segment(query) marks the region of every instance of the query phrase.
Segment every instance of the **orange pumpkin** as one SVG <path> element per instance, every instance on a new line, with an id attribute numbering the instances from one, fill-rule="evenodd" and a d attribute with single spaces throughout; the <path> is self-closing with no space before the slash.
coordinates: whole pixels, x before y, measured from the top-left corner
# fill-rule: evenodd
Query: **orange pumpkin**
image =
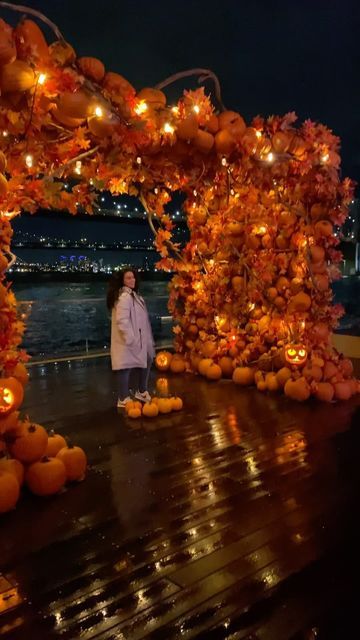
<path id="1" fill-rule="evenodd" d="M 224 111 L 218 115 L 218 121 L 220 130 L 227 130 L 234 139 L 236 140 L 242 137 L 246 130 L 246 125 L 244 120 L 240 114 L 236 112 L 232 111 Z"/>
<path id="2" fill-rule="evenodd" d="M 0 19 L 0 67 L 6 64 L 8 64 L 14 61 L 16 57 L 16 48 L 14 39 L 13 30 L 3 19 Z"/>
<path id="3" fill-rule="evenodd" d="M 9 432 L 18 430 L 19 424 L 19 416 L 21 414 L 17 411 L 13 411 L 8 414 L 3 417 L 2 418 L 0 414 L 0 435 Z"/>
<path id="4" fill-rule="evenodd" d="M 125 405 L 125 409 L 126 413 L 128 413 L 132 410 L 140 410 L 140 412 L 141 414 L 142 404 L 140 401 L 135 401 L 129 400 Z"/>
<path id="5" fill-rule="evenodd" d="M 253 155 L 256 151 L 258 143 L 258 139 L 256 129 L 252 127 L 246 128 L 241 140 L 241 143 L 246 152 Z"/>
<path id="6" fill-rule="evenodd" d="M 335 398 L 338 400 L 347 400 L 351 398 L 352 394 L 352 387 L 350 383 L 349 385 L 349 381 L 344 381 L 342 382 L 337 382 L 332 386 L 334 386 Z"/>
<path id="7" fill-rule="evenodd" d="M 327 382 L 319 382 L 315 394 L 316 398 L 322 401 L 329 402 L 333 401 L 334 393 L 334 389 L 333 385 Z"/>
<path id="8" fill-rule="evenodd" d="M 131 409 L 127 410 L 127 415 L 129 418 L 136 419 L 141 417 L 142 413 L 142 409 L 140 408 L 129 408 Z"/>
<path id="9" fill-rule="evenodd" d="M 353 373 L 353 365 L 351 360 L 347 358 L 344 358 L 340 360 L 339 364 L 339 368 L 340 370 L 346 378 L 351 377 Z"/>
<path id="10" fill-rule="evenodd" d="M 234 369 L 234 364 L 232 358 L 224 356 L 224 357 L 220 358 L 219 363 L 220 369 L 221 367 L 222 375 L 225 377 L 232 377 Z"/>
<path id="11" fill-rule="evenodd" d="M 215 355 L 217 348 L 216 343 L 212 341 L 208 340 L 203 343 L 202 348 L 202 352 L 206 359 L 207 358 L 211 358 Z"/>
<path id="12" fill-rule="evenodd" d="M 29 375 L 28 371 L 26 367 L 23 363 L 20 362 L 19 361 L 11 372 L 12 376 L 15 378 L 25 387 L 29 380 Z"/>
<path id="13" fill-rule="evenodd" d="M 290 311 L 303 312 L 308 311 L 311 306 L 311 299 L 309 295 L 304 292 L 300 292 L 294 296 L 290 299 L 289 308 Z"/>
<path id="14" fill-rule="evenodd" d="M 327 275 L 323 274 L 315 274 L 314 277 L 314 282 L 316 287 L 318 291 L 323 292 L 329 289 L 329 279 Z"/>
<path id="15" fill-rule="evenodd" d="M 67 446 L 66 440 L 62 435 L 51 432 L 48 437 L 48 441 L 47 445 L 46 454 L 47 457 L 56 457 L 57 453 L 63 448 Z"/>
<path id="16" fill-rule="evenodd" d="M 203 358 L 205 359 L 201 359 L 198 364 L 198 370 L 201 375 L 206 376 L 206 373 L 209 366 L 213 364 L 213 360 L 210 358 Z"/>
<path id="17" fill-rule="evenodd" d="M 13 474 L 17 480 L 20 487 L 23 485 L 25 472 L 23 464 L 17 460 L 12 458 L 2 457 L 0 460 L 0 472 L 7 472 Z"/>
<path id="18" fill-rule="evenodd" d="M 265 380 L 266 386 L 269 391 L 274 392 L 278 391 L 280 389 L 280 385 L 275 372 L 268 372 L 265 376 Z"/>
<path id="19" fill-rule="evenodd" d="M 27 60 L 46 63 L 49 57 L 49 52 L 47 43 L 41 30 L 35 22 L 28 19 L 23 19 L 17 26 L 14 31 L 14 35 L 17 49 L 17 57 L 21 60 Z"/>
<path id="20" fill-rule="evenodd" d="M 323 262 L 325 258 L 325 251 L 323 247 L 317 245 L 314 245 L 310 246 L 310 254 L 312 262 L 317 263 Z"/>
<path id="21" fill-rule="evenodd" d="M 302 377 L 296 380 L 289 379 L 285 384 L 284 389 L 285 395 L 295 400 L 300 401 L 306 401 L 310 396 L 310 387 L 308 383 L 304 377 Z"/>
<path id="22" fill-rule="evenodd" d="M 177 396 L 175 397 L 173 397 L 170 399 L 172 404 L 172 410 L 179 411 L 183 408 L 183 402 L 181 398 Z"/>
<path id="23" fill-rule="evenodd" d="M 33 69 L 26 63 L 20 60 L 15 60 L 14 62 L 4 65 L 0 71 L 0 85 L 2 93 L 3 94 L 28 91 L 35 83 L 35 75 Z"/>
<path id="24" fill-rule="evenodd" d="M 116 103 L 120 101 L 121 104 L 123 100 L 128 100 L 134 97 L 136 93 L 134 87 L 121 75 L 117 73 L 111 72 L 106 72 L 103 82 L 103 87 L 108 93 L 111 97 L 112 101 Z"/>
<path id="25" fill-rule="evenodd" d="M 46 430 L 41 425 L 30 423 L 23 423 L 20 430 L 17 434 L 15 441 L 9 445 L 9 450 L 12 456 L 20 461 L 28 464 L 37 461 L 46 453 L 48 438 Z"/>
<path id="26" fill-rule="evenodd" d="M 302 371 L 302 375 L 307 379 L 310 380 L 314 380 L 319 383 L 322 379 L 323 375 L 322 369 L 318 366 L 310 362 L 308 362 Z"/>
<path id="27" fill-rule="evenodd" d="M 241 291 L 243 289 L 244 285 L 244 278 L 241 276 L 237 276 L 239 275 L 232 277 L 231 282 L 232 288 L 237 292 Z"/>
<path id="28" fill-rule="evenodd" d="M 167 371 L 169 368 L 171 363 L 172 357 L 173 357 L 171 353 L 166 351 L 161 351 L 159 352 L 158 352 L 155 358 L 155 364 L 157 368 L 161 371 Z"/>
<path id="29" fill-rule="evenodd" d="M 207 367 L 206 373 L 206 377 L 210 380 L 218 380 L 220 379 L 222 375 L 222 371 L 220 366 L 214 363 Z"/>
<path id="30" fill-rule="evenodd" d="M 166 107 L 166 98 L 165 94 L 161 91 L 157 89 L 151 88 L 143 88 L 137 95 L 137 100 L 141 101 L 145 101 L 148 106 L 154 109 L 160 109 Z"/>
<path id="31" fill-rule="evenodd" d="M 88 119 L 88 126 L 89 130 L 95 137 L 102 138 L 108 137 L 112 135 L 116 130 L 120 122 L 119 118 L 115 114 L 111 113 L 107 113 L 101 117 L 93 116 Z"/>
<path id="32" fill-rule="evenodd" d="M 172 410 L 172 403 L 171 399 L 161 398 L 158 401 L 158 405 L 159 413 L 163 414 L 167 414 L 171 412 Z"/>
<path id="33" fill-rule="evenodd" d="M 85 476 L 87 464 L 87 458 L 85 453 L 81 447 L 69 445 L 60 449 L 56 455 L 56 458 L 62 461 L 65 467 L 67 481 L 81 481 Z"/>
<path id="34" fill-rule="evenodd" d="M 219 129 L 219 123 L 218 118 L 216 114 L 212 114 L 208 119 L 205 124 L 205 127 L 207 131 L 214 135 Z"/>
<path id="35" fill-rule="evenodd" d="M 255 372 L 253 368 L 249 367 L 238 367 L 234 369 L 232 378 L 234 383 L 244 386 L 253 385 L 254 381 Z"/>
<path id="36" fill-rule="evenodd" d="M 307 349 L 304 345 L 300 344 L 288 344 L 285 348 L 285 358 L 288 363 L 292 365 L 299 366 L 305 363 L 307 359 L 308 355 Z"/>
<path id="37" fill-rule="evenodd" d="M 24 395 L 23 387 L 17 379 L 13 377 L 6 378 L 0 378 L 0 416 L 4 417 L 5 416 L 15 410 L 19 408 L 22 403 Z"/>
<path id="38" fill-rule="evenodd" d="M 191 114 L 184 119 L 178 122 L 176 128 L 176 133 L 177 137 L 181 140 L 195 140 L 198 135 L 199 129 L 198 125 L 198 121 L 195 115 Z"/>
<path id="39" fill-rule="evenodd" d="M 78 90 L 74 92 L 63 92 L 60 96 L 57 103 L 58 114 L 59 113 L 71 118 L 79 119 L 86 118 L 90 114 L 91 104 L 90 96 L 82 90 Z"/>
<path id="40" fill-rule="evenodd" d="M 234 149 L 236 145 L 236 141 L 228 129 L 224 129 L 217 132 L 215 136 L 215 146 L 217 153 L 227 155 L 231 153 Z"/>
<path id="41" fill-rule="evenodd" d="M 0 513 L 5 513 L 15 508 L 20 494 L 20 487 L 17 479 L 14 474 L 9 472 L 0 470 Z"/>
<path id="42" fill-rule="evenodd" d="M 56 106 L 51 109 L 51 113 L 57 122 L 69 128 L 76 128 L 80 126 L 85 122 L 85 118 L 73 118 L 68 116 L 64 113 Z"/>
<path id="43" fill-rule="evenodd" d="M 324 380 L 330 380 L 338 374 L 338 369 L 336 365 L 332 362 L 330 361 L 326 361 L 325 364 L 323 374 Z"/>
<path id="44" fill-rule="evenodd" d="M 291 377 L 292 376 L 291 371 L 288 367 L 283 367 L 277 371 L 276 375 L 278 382 L 279 385 L 282 389 L 285 385 L 285 384 Z"/>
<path id="45" fill-rule="evenodd" d="M 333 233 L 333 226 L 329 221 L 325 220 L 319 220 L 319 221 L 315 223 L 315 233 L 317 237 L 329 237 L 334 234 Z"/>
<path id="46" fill-rule="evenodd" d="M 159 412 L 158 405 L 154 402 L 152 400 L 152 402 L 144 404 L 143 408 L 142 409 L 142 414 L 146 417 L 155 417 L 157 416 Z"/>
<path id="47" fill-rule="evenodd" d="M 210 133 L 199 129 L 193 141 L 194 147 L 202 153 L 207 154 L 211 151 L 215 143 L 215 137 Z"/>
<path id="48" fill-rule="evenodd" d="M 185 362 L 182 357 L 174 356 L 171 361 L 170 366 L 170 370 L 174 373 L 183 373 L 185 370 L 186 366 Z"/>
<path id="49" fill-rule="evenodd" d="M 105 73 L 105 68 L 103 63 L 98 59 L 94 57 L 81 57 L 77 60 L 77 64 L 84 76 L 98 83 L 99 83 L 104 79 Z"/>
<path id="50" fill-rule="evenodd" d="M 58 493 L 63 487 L 66 481 L 66 471 L 64 463 L 58 458 L 53 458 L 43 457 L 41 460 L 30 465 L 27 470 L 25 476 L 26 483 L 33 494 L 40 496 L 49 496 Z"/>
<path id="51" fill-rule="evenodd" d="M 327 211 L 325 206 L 321 203 L 314 203 L 311 207 L 310 212 L 311 218 L 314 220 L 318 220 L 322 218 L 325 218 L 326 216 Z"/>
<path id="52" fill-rule="evenodd" d="M 49 54 L 52 61 L 54 64 L 61 66 L 69 65 L 75 62 L 76 56 L 75 52 L 72 46 L 68 42 L 58 40 L 52 43 L 49 47 Z"/>

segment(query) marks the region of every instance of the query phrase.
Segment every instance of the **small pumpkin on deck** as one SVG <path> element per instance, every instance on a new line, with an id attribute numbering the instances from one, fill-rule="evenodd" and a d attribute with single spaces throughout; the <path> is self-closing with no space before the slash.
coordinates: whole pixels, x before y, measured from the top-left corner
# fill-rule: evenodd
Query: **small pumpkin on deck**
<path id="1" fill-rule="evenodd" d="M 87 458 L 85 453 L 82 448 L 70 444 L 62 448 L 57 454 L 55 458 L 62 461 L 65 467 L 67 481 L 81 481 L 85 477 L 87 462 Z"/>
<path id="2" fill-rule="evenodd" d="M 20 461 L 13 458 L 9 458 L 5 456 L 0 457 L 0 471 L 10 473 L 14 475 L 18 482 L 20 487 L 23 485 L 24 479 L 25 469 L 24 471 L 24 466 Z"/>
<path id="3" fill-rule="evenodd" d="M 63 448 L 67 446 L 66 440 L 63 436 L 52 431 L 49 433 L 46 454 L 49 457 L 56 457 L 57 453 Z"/>
<path id="4" fill-rule="evenodd" d="M 17 479 L 14 474 L 4 471 L 0 470 L 0 514 L 5 513 L 15 508 L 20 494 L 20 488 L 19 483 Z"/>
<path id="5" fill-rule="evenodd" d="M 41 460 L 30 465 L 27 470 L 25 477 L 26 483 L 33 494 L 40 496 L 48 496 L 58 493 L 62 488 L 66 481 L 66 471 L 64 463 L 59 458 L 53 458 L 43 457 Z"/>
<path id="6" fill-rule="evenodd" d="M 18 434 L 13 443 L 9 444 L 9 450 L 12 456 L 24 463 L 28 464 L 39 460 L 45 453 L 48 441 L 48 436 L 46 430 L 41 425 L 33 423 L 23 423 Z"/>

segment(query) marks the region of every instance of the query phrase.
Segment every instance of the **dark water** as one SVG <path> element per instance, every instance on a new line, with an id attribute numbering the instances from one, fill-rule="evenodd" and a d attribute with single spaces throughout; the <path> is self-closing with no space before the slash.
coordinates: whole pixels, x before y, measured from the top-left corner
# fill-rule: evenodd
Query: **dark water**
<path id="1" fill-rule="evenodd" d="M 22 310 L 28 314 L 27 327 L 24 341 L 24 345 L 31 355 L 38 357 L 48 357 L 109 348 L 110 330 L 109 315 L 105 306 L 106 282 L 64 283 L 55 282 L 51 283 L 31 285 L 16 283 L 14 287 L 18 300 L 23 301 Z M 141 291 L 147 303 L 155 339 L 158 344 L 169 342 L 172 336 L 171 321 L 167 308 L 168 292 L 168 282 L 143 282 Z M 340 332 L 360 336 L 360 277 L 350 277 L 334 284 L 335 302 L 341 302 L 345 307 L 347 314 L 341 321 Z"/>
<path id="2" fill-rule="evenodd" d="M 61 354 L 67 354 L 108 348 L 110 340 L 110 321 L 105 302 L 107 282 L 69 283 L 54 282 L 52 283 L 31 285 L 15 283 L 14 288 L 18 300 L 22 302 L 21 310 L 28 314 L 24 345 L 31 355 L 48 357 Z M 155 338 L 158 343 L 171 338 L 171 322 L 167 308 L 168 292 L 168 282 L 149 282 L 142 283 L 141 292 L 146 301 Z"/>

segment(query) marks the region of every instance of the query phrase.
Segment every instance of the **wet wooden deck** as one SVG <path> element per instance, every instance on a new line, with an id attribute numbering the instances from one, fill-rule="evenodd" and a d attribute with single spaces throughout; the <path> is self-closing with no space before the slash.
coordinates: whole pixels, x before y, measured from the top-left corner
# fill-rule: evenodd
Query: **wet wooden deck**
<path id="1" fill-rule="evenodd" d="M 171 388 L 185 399 L 184 412 L 147 421 L 128 421 L 113 408 L 115 396 L 107 359 L 33 367 L 26 403 L 32 418 L 66 434 L 87 450 L 91 466 L 86 481 L 51 499 L 23 498 L 16 511 L 0 519 L 0 606 L 0 637 L 13 640 L 65 638 L 176 640 L 180 638 L 255 640 L 357 638 L 358 562 L 358 529 L 355 524 L 360 503 L 360 400 L 328 406 L 314 402 L 299 406 L 283 397 L 262 395 L 254 390 L 241 390 L 228 383 L 209 383 L 193 377 L 171 377 Z"/>

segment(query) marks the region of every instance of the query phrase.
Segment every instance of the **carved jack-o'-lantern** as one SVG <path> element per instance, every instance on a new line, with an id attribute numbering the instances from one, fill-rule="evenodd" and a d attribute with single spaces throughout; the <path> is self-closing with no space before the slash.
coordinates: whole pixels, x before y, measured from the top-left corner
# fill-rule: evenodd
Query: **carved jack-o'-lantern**
<path id="1" fill-rule="evenodd" d="M 305 346 L 301 344 L 288 344 L 285 348 L 285 358 L 287 362 L 295 366 L 299 366 L 305 363 L 307 359 L 308 354 L 307 350 Z"/>
<path id="2" fill-rule="evenodd" d="M 168 352 L 164 351 L 157 353 L 155 360 L 155 364 L 157 368 L 161 371 L 166 371 L 169 369 L 172 358 L 172 354 Z"/>

